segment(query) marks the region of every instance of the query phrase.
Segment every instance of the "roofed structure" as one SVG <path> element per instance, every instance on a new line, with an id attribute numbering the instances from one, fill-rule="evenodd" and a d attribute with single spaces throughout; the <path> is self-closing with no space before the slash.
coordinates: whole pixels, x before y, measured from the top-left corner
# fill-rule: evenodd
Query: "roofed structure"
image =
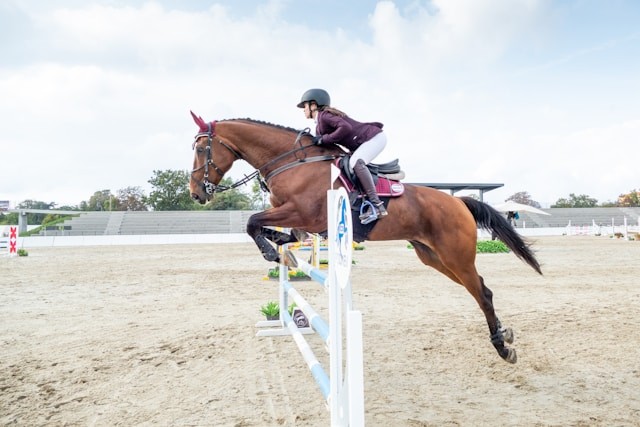
<path id="1" fill-rule="evenodd" d="M 484 193 L 505 186 L 501 183 L 410 183 L 411 185 L 415 185 L 428 187 L 440 190 L 449 190 L 451 195 L 454 195 L 456 192 L 464 190 L 479 190 L 479 195 L 480 201 L 484 201 L 483 200 Z"/>

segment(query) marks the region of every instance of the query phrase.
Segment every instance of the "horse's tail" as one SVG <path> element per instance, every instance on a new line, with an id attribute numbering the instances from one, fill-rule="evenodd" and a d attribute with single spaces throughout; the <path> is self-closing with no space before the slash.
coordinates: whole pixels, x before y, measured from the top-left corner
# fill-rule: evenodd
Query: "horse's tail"
<path id="1" fill-rule="evenodd" d="M 482 202 L 476 200 L 470 197 L 459 197 L 464 203 L 472 214 L 478 226 L 492 232 L 513 251 L 515 255 L 529 265 L 540 274 L 542 273 L 539 263 L 530 247 L 530 243 L 524 241 L 522 237 L 516 232 L 503 215 L 490 206 Z"/>

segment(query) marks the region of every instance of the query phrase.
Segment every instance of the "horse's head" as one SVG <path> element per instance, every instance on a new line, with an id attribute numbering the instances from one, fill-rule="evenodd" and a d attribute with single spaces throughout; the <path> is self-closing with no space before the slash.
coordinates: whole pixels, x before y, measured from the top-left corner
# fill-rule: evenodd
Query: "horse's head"
<path id="1" fill-rule="evenodd" d="M 218 183 L 223 179 L 224 175 L 231 167 L 234 161 L 241 158 L 238 152 L 216 134 L 216 122 L 206 122 L 200 117 L 191 112 L 192 117 L 199 128 L 193 144 L 194 154 L 193 168 L 191 172 L 189 187 L 192 198 L 202 204 L 212 199 L 215 192 L 218 191 Z"/>

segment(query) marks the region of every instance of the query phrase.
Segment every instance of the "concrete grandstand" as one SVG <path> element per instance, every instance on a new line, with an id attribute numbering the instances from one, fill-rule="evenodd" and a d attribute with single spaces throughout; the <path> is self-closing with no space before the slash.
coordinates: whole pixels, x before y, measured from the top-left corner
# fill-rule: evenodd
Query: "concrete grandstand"
<path id="1" fill-rule="evenodd" d="M 67 220 L 61 225 L 49 227 L 39 233 L 43 236 L 139 235 L 154 234 L 211 234 L 244 233 L 248 217 L 259 211 L 168 211 L 150 212 L 128 211 L 116 211 L 112 212 L 84 212 Z M 517 223 L 517 228 L 558 228 L 567 227 L 569 223 L 573 226 L 590 226 L 594 223 L 600 226 L 622 225 L 626 217 L 628 225 L 640 225 L 640 207 L 628 208 L 606 207 L 608 208 L 558 208 L 544 209 L 550 216 L 519 212 L 520 217 Z"/>
<path id="2" fill-rule="evenodd" d="M 109 235 L 136 235 L 159 234 L 213 234 L 244 233 L 249 216 L 259 211 L 159 211 L 155 212 L 133 211 L 114 211 L 112 212 L 83 212 L 79 215 L 66 220 L 63 224 L 44 228 L 40 233 L 41 236 L 86 236 Z"/>
<path id="3" fill-rule="evenodd" d="M 622 225 L 626 218 L 628 225 L 640 225 L 640 207 L 623 208 L 617 207 L 600 207 L 596 208 L 560 208 L 540 209 L 550 214 L 550 216 L 541 215 L 525 212 L 519 212 L 520 218 L 517 222 L 517 227 L 535 228 L 540 227 L 565 227 L 570 224 L 573 226 L 590 226 L 594 224 L 601 226 Z"/>

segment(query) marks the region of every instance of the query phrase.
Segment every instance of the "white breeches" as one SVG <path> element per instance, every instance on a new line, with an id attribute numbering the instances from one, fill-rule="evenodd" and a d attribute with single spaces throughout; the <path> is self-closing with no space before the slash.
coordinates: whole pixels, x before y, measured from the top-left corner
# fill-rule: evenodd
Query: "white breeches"
<path id="1" fill-rule="evenodd" d="M 388 142 L 384 132 L 380 132 L 372 138 L 361 145 L 352 153 L 350 160 L 349 165 L 352 170 L 357 160 L 362 159 L 367 164 L 371 163 L 383 150 Z"/>

